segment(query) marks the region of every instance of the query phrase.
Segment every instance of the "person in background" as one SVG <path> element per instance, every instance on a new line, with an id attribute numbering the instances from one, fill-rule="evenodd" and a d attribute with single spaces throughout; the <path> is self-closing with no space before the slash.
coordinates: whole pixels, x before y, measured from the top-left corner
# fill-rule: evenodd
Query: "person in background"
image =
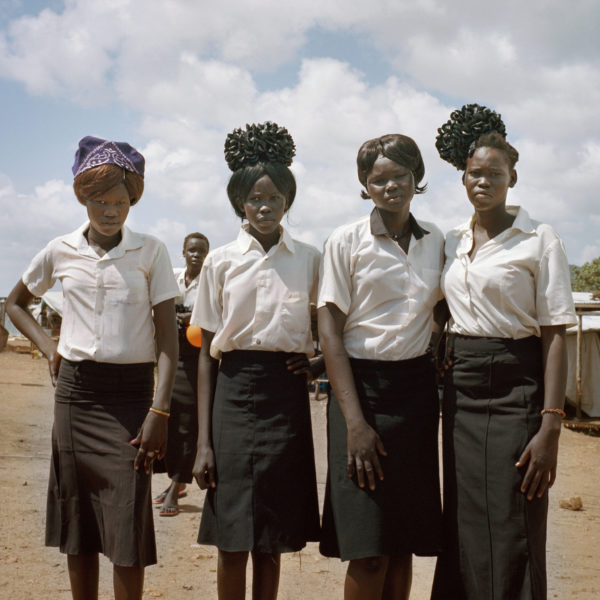
<path id="1" fill-rule="evenodd" d="M 409 598 L 412 578 L 412 555 L 437 555 L 441 546 L 441 515 L 437 441 L 439 405 L 430 344 L 436 344 L 439 330 L 433 319 L 441 297 L 439 281 L 443 265 L 443 234 L 434 224 L 417 220 L 410 211 L 414 195 L 424 193 L 423 180 L 425 169 L 419 148 L 411 137 L 391 133 L 365 142 L 358 151 L 357 164 L 363 199 L 371 199 L 374 205 L 370 215 L 335 230 L 325 244 L 318 301 L 319 336 L 332 389 L 328 407 L 328 472 L 320 549 L 324 555 L 349 560 L 344 589 L 345 600 L 405 600 Z"/>
<path id="2" fill-rule="evenodd" d="M 516 185 L 518 152 L 506 139 L 506 128 L 498 113 L 473 103 L 453 112 L 449 121 L 439 129 L 436 145 L 441 157 L 463 172 L 462 181 L 474 212 L 473 217 L 447 234 L 442 288 L 450 311 L 448 357 L 443 404 L 444 508 L 445 550 L 438 560 L 432 595 L 433 600 L 546 600 L 546 551 L 548 491 L 555 479 L 566 379 L 565 327 L 576 323 L 567 258 L 561 239 L 551 226 L 531 219 L 523 207 L 507 205 L 508 191 Z"/>
<path id="3" fill-rule="evenodd" d="M 208 488 L 197 542 L 218 546 L 217 591 L 220 600 L 245 598 L 246 564 L 251 553 L 253 567 L 252 598 L 275 599 L 278 592 L 281 552 L 299 552 L 307 542 L 319 540 L 319 515 L 307 380 L 322 370 L 322 360 L 311 366 L 308 360 L 314 353 L 310 324 L 311 303 L 316 302 L 320 253 L 316 248 L 292 238 L 280 223 L 295 199 L 296 183 L 289 166 L 295 153 L 294 141 L 286 129 L 270 122 L 234 130 L 226 139 L 225 156 L 232 173 L 226 192 L 237 216 L 247 220 L 234 241 L 209 253 L 201 272 L 199 290 L 190 322 L 202 328 L 202 346 L 199 365 L 199 423 L 198 452 L 193 472 L 201 488 Z"/>
<path id="4" fill-rule="evenodd" d="M 131 206 L 138 203 L 144 188 L 144 157 L 128 144 L 86 136 L 80 142 L 73 167 L 75 196 L 87 211 L 88 221 L 75 231 L 54 239 L 36 255 L 7 299 L 7 311 L 14 325 L 39 348 L 47 359 L 55 392 L 52 452 L 46 516 L 46 546 L 56 546 L 66 554 L 73 600 L 97 600 L 100 552 L 112 561 L 115 600 L 141 599 L 145 566 L 157 562 L 152 513 L 150 475 L 153 460 L 165 452 L 170 400 L 177 359 L 177 336 L 174 302 L 179 293 L 165 245 L 152 236 L 131 231 L 124 225 Z M 52 287 L 57 280 L 61 282 L 64 298 L 63 322 L 58 343 L 48 336 L 27 310 L 31 301 Z M 154 364 L 158 365 L 156 390 L 154 384 Z"/>
<path id="5" fill-rule="evenodd" d="M 209 250 L 209 241 L 203 233 L 195 232 L 184 237 L 183 254 L 186 264 L 186 268 L 174 270 L 181 295 L 176 299 L 176 313 L 179 336 L 179 357 L 173 392 L 169 422 L 167 449 L 164 458 L 154 463 L 154 472 L 167 472 L 171 481 L 169 486 L 154 498 L 154 503 L 160 506 L 159 516 L 167 517 L 179 514 L 178 500 L 186 495 L 185 488 L 192 480 L 192 471 L 197 447 L 198 425 L 197 396 L 198 361 L 200 348 L 192 345 L 185 336 L 197 293 L 200 272 L 205 258 Z"/>

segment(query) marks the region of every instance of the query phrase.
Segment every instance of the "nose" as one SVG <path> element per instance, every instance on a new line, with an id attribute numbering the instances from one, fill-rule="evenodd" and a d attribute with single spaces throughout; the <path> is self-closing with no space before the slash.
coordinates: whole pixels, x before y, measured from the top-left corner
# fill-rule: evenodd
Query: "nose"
<path id="1" fill-rule="evenodd" d="M 482 187 L 487 188 L 491 185 L 488 179 L 485 175 L 481 175 L 478 179 L 477 183 L 478 187 Z"/>
<path id="2" fill-rule="evenodd" d="M 104 212 L 104 216 L 109 217 L 113 217 L 118 215 L 118 210 L 116 206 L 111 204 L 106 204 L 105 207 Z"/>
<path id="3" fill-rule="evenodd" d="M 395 179 L 390 179 L 386 184 L 385 189 L 388 190 L 393 190 L 397 189 L 398 185 Z"/>

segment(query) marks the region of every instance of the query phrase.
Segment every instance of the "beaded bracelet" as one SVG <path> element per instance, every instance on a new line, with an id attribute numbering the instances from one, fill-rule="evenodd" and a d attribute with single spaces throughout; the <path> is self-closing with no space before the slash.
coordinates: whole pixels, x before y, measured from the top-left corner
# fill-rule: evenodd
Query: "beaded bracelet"
<path id="1" fill-rule="evenodd" d="M 162 410 L 151 407 L 148 411 L 164 417 L 167 418 L 169 418 L 170 414 L 169 412 L 163 411 Z"/>
<path id="2" fill-rule="evenodd" d="M 546 408 L 542 410 L 541 409 L 540 413 L 543 417 L 544 414 L 551 413 L 559 415 L 562 419 L 566 418 L 566 414 L 565 411 L 559 408 Z"/>

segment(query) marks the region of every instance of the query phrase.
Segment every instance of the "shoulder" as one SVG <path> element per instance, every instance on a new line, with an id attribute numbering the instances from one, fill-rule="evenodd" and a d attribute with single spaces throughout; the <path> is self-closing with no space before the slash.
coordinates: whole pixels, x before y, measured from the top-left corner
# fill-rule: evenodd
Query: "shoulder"
<path id="1" fill-rule="evenodd" d="M 293 238 L 295 253 L 297 253 L 304 258 L 305 257 L 312 259 L 319 259 L 322 253 L 314 246 L 305 242 L 294 239 Z"/>
<path id="2" fill-rule="evenodd" d="M 352 243 L 358 238 L 363 238 L 365 235 L 370 234 L 370 216 L 365 216 L 355 221 L 340 226 L 333 230 L 327 240 L 326 244 L 335 243 Z"/>
<path id="3" fill-rule="evenodd" d="M 429 241 L 433 241 L 443 244 L 444 240 L 444 234 L 438 226 L 432 222 L 416 219 L 419 226 L 428 233 L 425 237 Z"/>

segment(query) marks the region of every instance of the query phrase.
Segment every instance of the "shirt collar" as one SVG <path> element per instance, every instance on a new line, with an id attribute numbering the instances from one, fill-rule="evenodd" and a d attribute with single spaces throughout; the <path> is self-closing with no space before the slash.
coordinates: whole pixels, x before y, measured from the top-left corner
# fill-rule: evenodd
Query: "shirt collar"
<path id="1" fill-rule="evenodd" d="M 238 234 L 237 241 L 240 250 L 242 254 L 246 254 L 251 249 L 252 245 L 256 245 L 260 250 L 264 252 L 264 250 L 258 240 L 248 232 L 249 224 L 243 224 Z M 289 252 L 294 253 L 295 249 L 295 244 L 293 239 L 287 230 L 280 225 L 280 238 L 274 249 L 282 245 L 286 247 Z"/>
<path id="2" fill-rule="evenodd" d="M 121 257 L 128 251 L 137 249 L 143 246 L 143 240 L 140 235 L 130 230 L 127 226 L 123 225 L 121 230 L 122 234 L 122 238 L 118 245 L 105 254 L 101 259 L 108 259 Z M 95 256 L 84 234 L 89 227 L 90 223 L 86 220 L 79 228 L 63 237 L 63 242 L 77 250 L 80 255 Z"/>
<path id="3" fill-rule="evenodd" d="M 392 236 L 386 227 L 382 217 L 376 206 L 372 211 L 370 217 L 370 230 L 373 235 L 385 235 L 391 238 Z M 411 213 L 409 213 L 409 224 L 412 234 L 418 240 L 422 239 L 425 235 L 430 233 L 430 232 L 421 227 L 417 221 Z"/>
<path id="4" fill-rule="evenodd" d="M 528 234 L 534 234 L 536 230 L 527 211 L 522 207 L 514 205 L 508 205 L 506 208 L 507 212 L 515 217 L 515 219 L 510 227 L 502 233 L 516 229 Z M 460 226 L 460 230 L 462 234 L 467 234 L 472 231 L 475 217 L 475 214 L 471 218 Z"/>

